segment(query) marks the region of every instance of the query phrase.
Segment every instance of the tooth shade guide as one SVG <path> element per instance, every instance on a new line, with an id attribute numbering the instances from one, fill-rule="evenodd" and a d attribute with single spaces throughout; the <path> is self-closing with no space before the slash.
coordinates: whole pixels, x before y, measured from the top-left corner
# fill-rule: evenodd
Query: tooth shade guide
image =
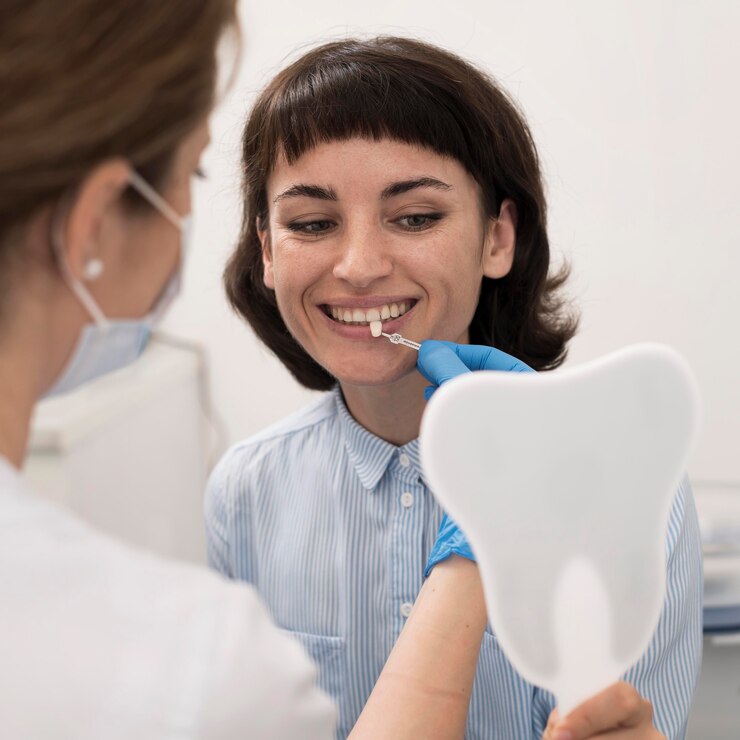
<path id="1" fill-rule="evenodd" d="M 420 344 L 407 339 L 398 333 L 388 334 L 382 331 L 382 336 L 387 338 L 391 343 L 398 345 L 402 345 L 415 350 L 419 351 L 421 345 Z"/>
<path id="2" fill-rule="evenodd" d="M 375 320 L 370 322 L 370 327 L 371 333 L 374 338 L 379 338 L 382 333 L 382 324 L 380 320 Z"/>

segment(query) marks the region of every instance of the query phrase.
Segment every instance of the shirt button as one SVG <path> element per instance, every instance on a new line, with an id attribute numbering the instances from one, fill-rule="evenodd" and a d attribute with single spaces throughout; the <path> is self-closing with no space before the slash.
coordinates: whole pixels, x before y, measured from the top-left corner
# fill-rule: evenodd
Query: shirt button
<path id="1" fill-rule="evenodd" d="M 404 492 L 401 496 L 401 503 L 404 508 L 409 508 L 413 506 L 414 500 L 413 494 L 409 492 Z"/>
<path id="2" fill-rule="evenodd" d="M 410 459 L 408 455 L 402 452 L 399 456 L 399 462 L 402 467 L 407 468 L 409 467 L 410 463 Z"/>
<path id="3" fill-rule="evenodd" d="M 401 610 L 400 608 L 401 613 L 404 618 L 408 618 L 411 613 L 413 607 L 413 603 L 406 602 L 401 605 Z"/>

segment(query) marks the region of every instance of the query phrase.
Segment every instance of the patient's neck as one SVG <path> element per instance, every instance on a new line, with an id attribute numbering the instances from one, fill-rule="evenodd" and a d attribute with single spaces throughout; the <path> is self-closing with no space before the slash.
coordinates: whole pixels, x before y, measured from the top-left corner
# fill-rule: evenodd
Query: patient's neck
<path id="1" fill-rule="evenodd" d="M 424 396 L 424 389 L 429 383 L 417 372 L 413 372 L 395 383 L 381 386 L 355 386 L 341 383 L 341 388 L 349 411 L 358 423 L 377 436 L 397 446 L 403 445 L 418 437 L 421 419 L 426 403 Z"/>

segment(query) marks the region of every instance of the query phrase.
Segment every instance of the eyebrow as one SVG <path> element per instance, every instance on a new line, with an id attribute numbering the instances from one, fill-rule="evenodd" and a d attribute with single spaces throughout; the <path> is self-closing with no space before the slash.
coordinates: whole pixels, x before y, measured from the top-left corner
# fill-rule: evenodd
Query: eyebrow
<path id="1" fill-rule="evenodd" d="M 273 201 L 273 205 L 277 203 L 281 200 L 289 198 L 304 197 L 325 200 L 337 201 L 338 197 L 333 189 L 316 185 L 302 184 L 297 184 L 290 187 L 275 197 Z"/>
<path id="2" fill-rule="evenodd" d="M 385 188 L 381 194 L 381 199 L 386 200 L 413 190 L 423 188 L 431 188 L 446 191 L 453 190 L 452 186 L 436 178 L 426 176 L 393 183 Z M 300 197 L 307 197 L 322 200 L 337 201 L 338 197 L 334 189 L 312 184 L 296 184 L 288 188 L 274 198 L 273 205 L 284 199 Z"/>
<path id="3" fill-rule="evenodd" d="M 446 191 L 453 190 L 452 186 L 436 178 L 430 177 L 421 177 L 413 179 L 394 183 L 385 188 L 381 194 L 381 199 L 385 200 L 408 192 L 412 190 L 423 188 L 431 188 Z"/>

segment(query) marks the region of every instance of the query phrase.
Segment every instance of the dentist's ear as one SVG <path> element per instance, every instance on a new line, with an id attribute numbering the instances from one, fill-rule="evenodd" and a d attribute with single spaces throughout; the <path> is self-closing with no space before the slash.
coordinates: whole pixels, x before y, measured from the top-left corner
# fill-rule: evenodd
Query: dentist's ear
<path id="1" fill-rule="evenodd" d="M 130 166 L 124 159 L 114 158 L 102 162 L 90 172 L 80 184 L 70 201 L 62 226 L 64 238 L 63 243 L 67 265 L 74 276 L 83 281 L 95 280 L 101 275 L 103 265 L 111 256 L 111 251 L 117 243 L 122 243 L 120 201 L 129 184 Z"/>
<path id="2" fill-rule="evenodd" d="M 501 205 L 498 218 L 488 220 L 483 253 L 483 271 L 485 276 L 493 279 L 502 278 L 510 272 L 513 262 L 515 252 L 518 215 L 516 204 L 511 199 L 505 199 Z"/>
<path id="3" fill-rule="evenodd" d="M 257 219 L 256 226 L 257 234 L 260 241 L 261 247 L 264 277 L 263 282 L 268 289 L 275 290 L 272 254 L 271 254 L 269 240 L 270 242 L 269 228 L 261 228 L 265 225 L 262 219 Z"/>

